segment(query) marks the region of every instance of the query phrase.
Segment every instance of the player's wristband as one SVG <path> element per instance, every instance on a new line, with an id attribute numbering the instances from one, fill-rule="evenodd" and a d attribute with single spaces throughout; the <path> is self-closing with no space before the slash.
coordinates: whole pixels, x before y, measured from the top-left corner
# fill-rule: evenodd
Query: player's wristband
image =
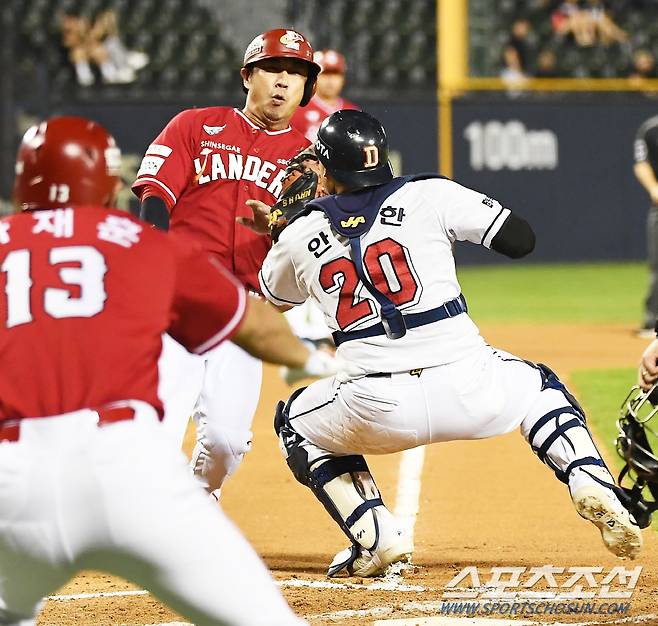
<path id="1" fill-rule="evenodd" d="M 140 218 L 146 221 L 161 230 L 168 231 L 169 227 L 169 213 L 166 204 L 163 199 L 155 195 L 150 195 L 145 198 L 140 207 Z"/>

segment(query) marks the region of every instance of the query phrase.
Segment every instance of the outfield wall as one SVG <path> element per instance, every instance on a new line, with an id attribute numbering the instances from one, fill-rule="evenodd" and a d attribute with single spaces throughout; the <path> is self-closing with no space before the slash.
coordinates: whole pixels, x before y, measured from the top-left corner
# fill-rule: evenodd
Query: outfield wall
<path id="1" fill-rule="evenodd" d="M 633 142 L 638 126 L 647 118 L 658 113 L 658 99 L 634 95 L 606 94 L 519 94 L 511 98 L 492 93 L 471 95 L 453 100 L 452 113 L 453 177 L 461 183 L 485 192 L 528 219 L 537 232 L 537 245 L 532 261 L 622 260 L 643 258 L 645 251 L 645 222 L 649 199 L 633 175 Z M 468 262 L 490 262 L 497 257 L 476 248 L 460 246 L 459 259 Z"/>
<path id="2" fill-rule="evenodd" d="M 511 97 L 498 93 L 477 93 L 453 99 L 451 110 L 452 118 L 453 178 L 461 183 L 485 192 L 526 217 L 537 231 L 538 239 L 536 251 L 529 260 L 543 262 L 641 259 L 645 256 L 644 226 L 649 200 L 632 173 L 633 140 L 638 126 L 645 118 L 658 113 L 658 99 L 630 94 L 521 94 Z M 438 110 L 432 101 L 406 101 L 402 98 L 395 102 L 362 102 L 363 107 L 381 119 L 387 128 L 396 159 L 404 173 L 436 170 L 438 158 Z M 102 122 L 113 132 L 134 168 L 147 145 L 168 120 L 180 110 L 193 104 L 182 102 L 178 104 L 68 104 L 48 112 L 84 115 Z M 508 262 L 504 258 L 467 244 L 458 248 L 458 259 L 466 263 Z M 225 104 L 242 106 L 242 98 Z"/>

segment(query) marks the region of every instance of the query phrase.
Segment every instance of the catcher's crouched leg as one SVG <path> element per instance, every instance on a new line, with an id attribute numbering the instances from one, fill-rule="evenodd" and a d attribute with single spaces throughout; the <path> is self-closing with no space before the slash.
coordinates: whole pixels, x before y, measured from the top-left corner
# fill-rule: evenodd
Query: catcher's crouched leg
<path id="1" fill-rule="evenodd" d="M 579 514 L 596 525 L 600 529 L 605 546 L 617 556 L 634 558 L 639 553 L 642 543 L 640 531 L 635 521 L 623 504 L 625 500 L 623 492 L 616 484 L 597 448 L 586 423 L 585 413 L 578 402 L 552 370 L 543 364 L 538 364 L 541 375 L 541 389 L 538 399 L 521 425 L 522 433 L 540 459 L 554 471 L 558 479 L 568 485 L 572 500 Z"/>
<path id="2" fill-rule="evenodd" d="M 397 521 L 384 504 L 364 457 L 359 455 L 337 456 L 314 445 L 296 432 L 289 419 L 290 405 L 305 389 L 294 392 L 288 403 L 279 402 L 276 410 L 274 426 L 280 442 L 280 446 L 290 469 L 298 482 L 310 488 L 314 494 L 351 542 L 351 546 L 337 554 L 326 573 L 330 578 L 345 570 L 349 575 L 362 576 L 375 576 L 382 573 L 391 563 L 409 559 L 413 549 L 413 542 L 407 533 L 398 528 Z"/>

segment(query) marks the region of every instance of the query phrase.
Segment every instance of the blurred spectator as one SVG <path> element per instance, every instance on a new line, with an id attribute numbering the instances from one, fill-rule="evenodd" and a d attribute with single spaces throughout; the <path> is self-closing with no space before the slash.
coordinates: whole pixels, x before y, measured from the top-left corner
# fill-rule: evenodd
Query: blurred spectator
<path id="1" fill-rule="evenodd" d="M 565 0 L 552 15 L 553 30 L 559 35 L 563 36 L 572 35 L 577 45 L 581 47 L 591 47 L 598 43 L 607 46 L 615 42 L 622 43 L 628 40 L 628 34 L 616 24 L 607 10 L 602 0 L 589 0 L 583 5 L 580 0 Z"/>
<path id="2" fill-rule="evenodd" d="M 510 85 L 515 85 L 526 80 L 527 77 L 523 70 L 522 63 L 517 48 L 508 43 L 503 47 L 503 68 L 500 74 L 501 79 Z"/>
<path id="3" fill-rule="evenodd" d="M 68 57 L 75 70 L 77 80 L 80 85 L 87 86 L 93 84 L 96 79 L 91 64 L 98 66 L 103 82 L 112 84 L 133 82 L 136 78 L 136 72 L 148 63 L 148 56 L 140 52 L 127 50 L 120 38 L 116 15 L 113 11 L 105 11 L 98 16 L 92 24 L 85 18 L 72 15 L 64 15 L 61 20 L 62 45 L 68 52 Z"/>
<path id="4" fill-rule="evenodd" d="M 658 318 L 658 115 L 646 120 L 640 127 L 637 132 L 634 143 L 634 172 L 636 177 L 649 196 L 650 205 L 647 217 L 647 251 L 649 275 L 649 281 L 647 295 L 644 304 L 644 316 L 643 323 L 639 330 L 640 336 L 653 336 L 655 323 Z"/>
<path id="5" fill-rule="evenodd" d="M 535 74 L 536 78 L 555 78 L 559 76 L 557 65 L 557 58 L 555 52 L 550 49 L 544 49 L 539 53 L 537 60 L 537 68 Z"/>
<path id="6" fill-rule="evenodd" d="M 357 105 L 341 96 L 345 81 L 345 75 L 346 67 L 345 58 L 339 51 L 327 49 L 316 51 L 314 55 L 314 60 L 322 69 L 318 76 L 316 92 L 307 106 L 298 108 L 291 119 L 291 126 L 306 136 L 310 141 L 314 142 L 319 128 L 324 119 L 336 111 L 344 109 L 360 109 Z M 304 307 L 295 307 L 299 309 L 304 309 Z"/>
<path id="7" fill-rule="evenodd" d="M 88 34 L 90 25 L 86 19 L 71 15 L 64 15 L 61 20 L 62 45 L 68 52 L 68 57 L 75 70 L 77 80 L 80 85 L 91 85 L 95 79 L 90 65 L 92 61 L 97 64 L 102 63 L 102 50 L 95 46 L 90 45 Z"/>
<path id="8" fill-rule="evenodd" d="M 645 79 L 658 77 L 658 73 L 656 70 L 656 62 L 654 56 L 649 50 L 643 49 L 638 49 L 633 55 L 633 59 L 632 66 L 628 75 L 631 79 Z"/>
<path id="9" fill-rule="evenodd" d="M 628 39 L 628 34 L 615 23 L 605 6 L 603 0 L 587 0 L 587 7 L 586 11 L 594 24 L 598 35 L 599 41 L 603 46 L 608 46 L 614 43 L 625 43 Z"/>
<path id="10" fill-rule="evenodd" d="M 587 12 L 581 10 L 580 0 L 565 0 L 552 15 L 552 23 L 554 31 L 561 36 L 573 35 L 574 39 L 579 46 L 590 46 L 594 44 L 595 32 L 594 23 Z"/>
<path id="11" fill-rule="evenodd" d="M 535 39 L 530 22 L 525 17 L 514 21 L 512 25 L 510 37 L 505 47 L 510 47 L 515 49 L 520 68 L 523 73 L 527 73 L 529 64 L 532 60 L 535 50 Z M 504 52 L 504 59 L 507 65 L 506 53 Z"/>
<path id="12" fill-rule="evenodd" d="M 100 14 L 96 19 L 92 28 L 92 36 L 94 40 L 102 41 L 103 46 L 107 52 L 109 63 L 114 69 L 114 73 L 110 72 L 109 76 L 103 76 L 106 82 L 131 82 L 135 80 L 136 72 L 148 64 L 148 56 L 142 52 L 128 50 L 120 39 L 117 18 L 114 11 L 109 10 Z"/>

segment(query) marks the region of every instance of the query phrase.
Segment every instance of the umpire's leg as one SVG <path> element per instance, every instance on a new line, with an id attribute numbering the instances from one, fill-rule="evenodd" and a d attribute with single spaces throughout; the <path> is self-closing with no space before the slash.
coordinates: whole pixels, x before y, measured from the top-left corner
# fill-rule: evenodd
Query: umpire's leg
<path id="1" fill-rule="evenodd" d="M 645 302 L 645 313 L 643 326 L 646 328 L 653 328 L 658 317 L 658 205 L 652 203 L 647 216 L 647 256 L 649 275 L 648 293 Z"/>

